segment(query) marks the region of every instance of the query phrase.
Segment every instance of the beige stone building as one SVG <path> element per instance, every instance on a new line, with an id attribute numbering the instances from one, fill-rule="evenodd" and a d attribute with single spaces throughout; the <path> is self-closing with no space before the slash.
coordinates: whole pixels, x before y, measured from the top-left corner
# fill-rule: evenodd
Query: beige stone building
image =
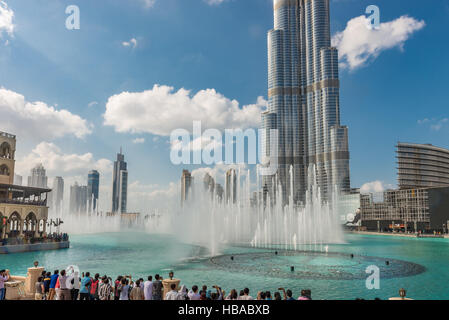
<path id="1" fill-rule="evenodd" d="M 0 224 L 1 228 L 0 237 L 0 245 L 5 244 L 11 245 L 18 244 L 31 243 L 46 237 L 46 226 L 48 217 L 47 194 L 52 190 L 42 188 L 18 186 L 14 185 L 15 154 L 16 148 L 16 136 L 7 133 L 0 132 L 0 215 L 1 219 Z"/>

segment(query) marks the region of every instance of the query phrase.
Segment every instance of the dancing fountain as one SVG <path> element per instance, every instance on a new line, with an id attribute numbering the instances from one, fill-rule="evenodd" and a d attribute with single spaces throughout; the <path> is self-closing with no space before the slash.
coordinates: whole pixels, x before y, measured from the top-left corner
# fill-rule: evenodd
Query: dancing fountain
<path id="1" fill-rule="evenodd" d="M 222 245 L 229 245 L 250 246 L 260 248 L 278 248 L 288 250 L 310 250 L 327 251 L 326 244 L 343 242 L 343 234 L 338 219 L 338 191 L 333 192 L 329 202 L 322 201 L 320 190 L 317 184 L 315 167 L 310 167 L 309 172 L 309 183 L 305 203 L 295 204 L 293 200 L 293 194 L 290 194 L 287 205 L 283 206 L 281 187 L 276 188 L 275 201 L 271 201 L 268 194 L 266 201 L 258 192 L 255 202 L 251 203 L 251 183 L 249 170 L 243 173 L 241 168 L 237 169 L 234 177 L 230 178 L 230 190 L 236 190 L 236 199 L 232 191 L 228 199 L 222 199 L 215 189 L 213 194 L 204 189 L 202 184 L 193 184 L 193 195 L 172 218 L 174 233 L 181 236 L 184 240 L 208 247 L 213 255 L 218 253 Z M 260 190 L 260 178 L 258 173 L 257 178 L 257 190 Z M 289 175 L 293 175 L 292 168 Z"/>

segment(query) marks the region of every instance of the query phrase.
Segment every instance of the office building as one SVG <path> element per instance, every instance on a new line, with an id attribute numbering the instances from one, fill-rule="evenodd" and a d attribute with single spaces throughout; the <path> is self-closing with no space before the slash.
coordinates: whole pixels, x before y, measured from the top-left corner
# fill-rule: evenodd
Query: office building
<path id="1" fill-rule="evenodd" d="M 32 169 L 31 170 L 31 174 L 28 178 L 28 186 L 31 187 L 43 188 L 47 188 L 47 183 L 48 179 L 46 175 L 46 171 L 42 164 L 38 164 Z"/>
<path id="2" fill-rule="evenodd" d="M 99 195 L 99 191 L 100 175 L 98 171 L 97 170 L 93 170 L 88 173 L 88 209 L 89 213 L 93 213 L 97 212 L 98 201 Z"/>
<path id="3" fill-rule="evenodd" d="M 122 153 L 122 149 L 120 149 L 120 153 L 117 155 L 117 159 L 114 163 L 113 179 L 112 202 L 112 213 L 127 213 L 127 193 L 128 177 L 127 164 L 125 160 L 124 154 Z"/>
<path id="4" fill-rule="evenodd" d="M 188 170 L 183 170 L 182 176 L 181 179 L 181 205 L 183 205 L 192 195 L 193 185 L 193 181 L 194 179 L 191 174 Z"/>
<path id="5" fill-rule="evenodd" d="M 428 144 L 398 143 L 396 153 L 398 169 L 398 184 L 400 189 L 421 188 L 426 188 L 445 187 L 449 186 L 449 150 L 441 148 Z"/>

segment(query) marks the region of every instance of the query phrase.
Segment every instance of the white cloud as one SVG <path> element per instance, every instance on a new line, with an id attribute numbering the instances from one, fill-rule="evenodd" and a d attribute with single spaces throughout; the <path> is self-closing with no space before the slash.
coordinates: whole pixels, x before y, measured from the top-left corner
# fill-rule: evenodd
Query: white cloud
<path id="1" fill-rule="evenodd" d="M 97 101 L 93 101 L 89 103 L 88 106 L 90 108 L 95 106 L 99 104 L 98 103 Z"/>
<path id="2" fill-rule="evenodd" d="M 2 130 L 20 136 L 34 139 L 43 140 L 58 138 L 68 135 L 72 135 L 78 138 L 83 138 L 91 133 L 92 126 L 87 121 L 65 109 L 57 110 L 54 106 L 49 106 L 43 102 L 30 102 L 26 101 L 24 96 L 12 91 L 0 87 L 0 114 L 2 115 L 0 119 L 0 126 Z"/>
<path id="3" fill-rule="evenodd" d="M 425 125 L 429 126 L 432 131 L 439 131 L 444 127 L 448 125 L 449 125 L 449 118 L 445 118 L 439 119 L 434 118 L 430 119 L 426 118 L 422 120 L 418 120 L 418 124 L 421 125 Z"/>
<path id="4" fill-rule="evenodd" d="M 355 17 L 348 22 L 345 31 L 337 32 L 332 38 L 332 45 L 338 48 L 342 67 L 353 70 L 363 66 L 368 62 L 377 58 L 380 54 L 383 51 L 397 47 L 402 50 L 405 43 L 411 36 L 415 32 L 424 28 L 425 24 L 423 20 L 419 21 L 411 17 L 405 15 L 389 22 L 381 23 L 378 30 L 368 27 L 370 20 L 364 16 Z"/>
<path id="5" fill-rule="evenodd" d="M 394 187 L 393 185 L 389 184 L 385 184 L 384 182 L 380 181 L 372 181 L 374 182 L 369 182 L 364 184 L 360 189 L 360 191 L 362 194 L 373 193 L 381 193 L 389 189 L 393 189 Z"/>
<path id="6" fill-rule="evenodd" d="M 260 113 L 266 108 L 267 102 L 263 97 L 259 97 L 256 104 L 239 107 L 239 101 L 229 99 L 212 89 L 201 90 L 192 96 L 191 91 L 182 88 L 175 92 L 173 87 L 161 85 L 155 85 L 153 89 L 142 92 L 123 92 L 113 96 L 107 100 L 104 125 L 113 126 L 117 132 L 146 133 L 162 136 L 169 136 L 172 130 L 180 128 L 192 131 L 193 121 L 201 121 L 202 129 L 213 128 L 220 130 L 238 128 L 258 127 L 260 123 Z"/>
<path id="7" fill-rule="evenodd" d="M 226 1 L 228 0 L 204 0 L 204 2 L 205 2 L 209 5 L 219 5 L 225 2 Z"/>
<path id="8" fill-rule="evenodd" d="M 140 0 L 143 4 L 145 8 L 149 8 L 153 7 L 156 2 L 156 0 Z"/>
<path id="9" fill-rule="evenodd" d="M 27 155 L 18 159 L 16 163 L 16 172 L 24 176 L 27 176 L 32 168 L 37 164 L 42 163 L 45 168 L 46 168 L 48 176 L 75 176 L 79 175 L 83 176 L 87 176 L 88 171 L 93 169 L 97 170 L 102 174 L 108 173 L 112 171 L 112 162 L 107 159 L 103 159 L 95 160 L 92 153 L 78 154 L 64 154 L 59 147 L 52 143 L 46 142 L 41 142 Z"/>
<path id="10" fill-rule="evenodd" d="M 126 47 L 132 47 L 133 49 L 137 47 L 138 43 L 137 39 L 133 38 L 128 41 L 126 41 L 122 42 L 122 45 Z"/>
<path id="11" fill-rule="evenodd" d="M 145 141 L 145 139 L 143 138 L 137 138 L 133 140 L 133 144 L 143 144 Z"/>
<path id="12" fill-rule="evenodd" d="M 199 151 L 201 150 L 210 151 L 215 150 L 219 148 L 222 148 L 223 144 L 222 141 L 216 141 L 212 139 L 209 137 L 203 136 L 205 137 L 199 137 L 191 141 L 188 145 L 183 147 L 182 141 L 178 140 L 175 140 L 171 142 L 171 150 L 179 151 L 183 150 L 183 152 Z"/>
<path id="13" fill-rule="evenodd" d="M 13 23 L 14 13 L 12 9 L 10 9 L 5 1 L 0 0 L 0 38 L 2 37 L 4 33 L 9 34 L 7 35 L 12 36 L 14 31 L 14 25 Z"/>
<path id="14" fill-rule="evenodd" d="M 138 211 L 144 214 L 148 213 L 148 210 L 157 209 L 164 209 L 176 207 L 180 200 L 180 187 L 179 183 L 171 182 L 168 186 L 164 187 L 157 185 L 148 185 L 140 183 L 140 181 L 134 181 L 128 185 L 128 208 L 132 211 Z"/>

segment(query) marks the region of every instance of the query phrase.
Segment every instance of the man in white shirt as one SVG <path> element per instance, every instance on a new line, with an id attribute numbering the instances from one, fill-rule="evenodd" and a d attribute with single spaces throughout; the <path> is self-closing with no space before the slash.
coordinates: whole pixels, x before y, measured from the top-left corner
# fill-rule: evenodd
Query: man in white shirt
<path id="1" fill-rule="evenodd" d="M 144 286 L 144 292 L 145 300 L 152 300 L 152 295 L 153 287 L 152 276 L 149 276 L 147 281 L 145 281 Z"/>
<path id="2" fill-rule="evenodd" d="M 177 290 L 176 292 L 176 284 L 172 283 L 171 286 L 171 291 L 168 292 L 165 297 L 165 300 L 177 300 L 178 292 Z"/>
<path id="3" fill-rule="evenodd" d="M 199 293 L 198 292 L 198 286 L 194 285 L 190 291 L 189 290 L 188 296 L 190 300 L 200 300 L 200 296 L 201 297 Z"/>

